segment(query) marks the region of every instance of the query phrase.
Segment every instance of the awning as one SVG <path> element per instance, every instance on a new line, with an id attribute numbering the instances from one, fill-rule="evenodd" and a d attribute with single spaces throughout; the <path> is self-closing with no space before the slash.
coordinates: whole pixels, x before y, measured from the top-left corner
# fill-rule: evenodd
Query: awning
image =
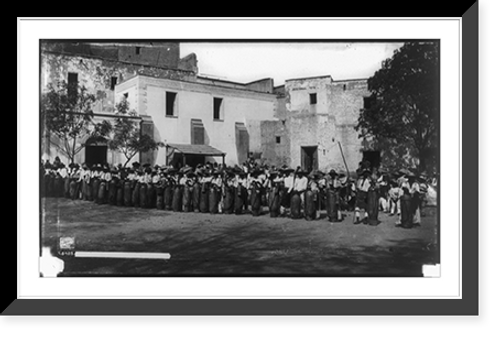
<path id="1" fill-rule="evenodd" d="M 225 153 L 215 148 L 208 145 L 194 144 L 170 144 L 166 144 L 168 153 L 169 148 L 176 150 L 181 153 L 188 155 L 192 155 L 213 156 L 225 156 Z"/>

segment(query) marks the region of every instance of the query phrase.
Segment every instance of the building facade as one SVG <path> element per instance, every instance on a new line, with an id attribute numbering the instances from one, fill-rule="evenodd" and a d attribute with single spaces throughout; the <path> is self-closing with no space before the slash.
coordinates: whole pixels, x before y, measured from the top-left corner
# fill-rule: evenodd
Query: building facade
<path id="1" fill-rule="evenodd" d="M 248 83 L 239 83 L 198 76 L 196 55 L 192 54 L 180 59 L 178 43 L 165 42 L 149 43 L 77 43 L 41 41 L 41 93 L 45 92 L 50 84 L 59 81 L 76 82 L 85 86 L 96 98 L 93 109 L 96 122 L 103 120 L 114 121 L 115 104 L 125 97 L 136 114 L 133 120 L 141 126 L 141 131 L 167 146 L 135 156 L 132 161 L 155 164 L 192 165 L 206 161 L 223 162 L 228 165 L 240 165 L 250 157 L 262 163 L 278 166 L 287 165 L 294 168 L 300 166 L 309 171 L 316 169 L 323 170 L 354 171 L 361 160 L 368 159 L 376 166 L 380 161 L 380 152 L 368 147 L 354 127 L 369 95 L 366 79 L 335 81 L 329 75 L 289 80 L 276 88 L 272 79 L 268 78 Z M 106 162 L 113 165 L 126 162 L 124 156 L 107 148 L 108 139 L 94 139 L 88 135 L 78 140 L 84 148 L 74 159 L 79 163 Z M 56 155 L 64 159 L 53 145 L 57 140 L 42 129 L 42 158 L 53 160 Z"/>

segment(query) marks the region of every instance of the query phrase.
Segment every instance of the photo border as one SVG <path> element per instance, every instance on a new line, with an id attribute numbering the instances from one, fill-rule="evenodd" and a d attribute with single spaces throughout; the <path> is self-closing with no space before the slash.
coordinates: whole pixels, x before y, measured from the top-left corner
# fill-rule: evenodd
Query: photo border
<path id="1" fill-rule="evenodd" d="M 462 299 L 457 299 L 35 299 L 17 299 L 17 285 L 13 302 L 3 311 L 3 315 L 188 315 L 300 315 L 304 316 L 309 315 L 478 315 L 478 153 L 478 3 L 477 1 L 462 15 L 462 112 L 462 124 L 467 126 L 467 132 L 463 132 L 462 141 L 462 203 L 467 206 L 466 211 L 462 206 L 462 222 L 467 224 L 462 230 Z"/>

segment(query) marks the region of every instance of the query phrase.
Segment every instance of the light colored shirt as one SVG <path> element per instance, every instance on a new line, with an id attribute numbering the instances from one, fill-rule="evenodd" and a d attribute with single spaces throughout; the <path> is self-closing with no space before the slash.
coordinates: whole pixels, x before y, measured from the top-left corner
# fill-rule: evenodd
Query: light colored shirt
<path id="1" fill-rule="evenodd" d="M 212 181 L 212 185 L 213 184 L 219 187 L 222 187 L 222 178 L 218 177 L 216 179 L 215 177 Z"/>
<path id="2" fill-rule="evenodd" d="M 68 175 L 68 171 L 66 167 L 62 167 L 57 170 L 59 174 L 62 178 L 66 178 Z"/>
<path id="3" fill-rule="evenodd" d="M 410 191 L 411 194 L 418 193 L 420 193 L 420 184 L 418 182 L 414 182 L 411 186 Z"/>
<path id="4" fill-rule="evenodd" d="M 307 177 L 304 177 L 300 178 L 296 178 L 295 180 L 294 189 L 299 192 L 302 192 L 306 190 L 307 189 L 308 181 Z"/>
<path id="5" fill-rule="evenodd" d="M 358 180 L 356 185 L 358 190 L 366 192 L 368 192 L 370 187 L 370 179 L 368 178 L 362 178 Z"/>
<path id="6" fill-rule="evenodd" d="M 285 188 L 289 189 L 293 188 L 293 178 L 294 180 L 293 176 L 288 176 L 284 178 L 284 184 Z"/>

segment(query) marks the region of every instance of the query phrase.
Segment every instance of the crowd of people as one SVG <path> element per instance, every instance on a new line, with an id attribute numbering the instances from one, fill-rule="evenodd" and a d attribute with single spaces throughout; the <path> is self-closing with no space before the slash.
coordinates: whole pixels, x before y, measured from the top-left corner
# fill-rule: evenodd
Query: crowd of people
<path id="1" fill-rule="evenodd" d="M 134 162 L 130 167 L 95 164 L 91 166 L 73 163 L 65 166 L 57 157 L 53 163 L 43 161 L 40 166 L 41 197 L 69 198 L 125 207 L 155 208 L 179 212 L 190 212 L 236 214 L 250 213 L 254 216 L 260 216 L 268 212 L 271 217 L 289 217 L 295 219 L 317 220 L 325 210 L 329 221 L 338 222 L 343 221 L 346 211 L 354 211 L 354 224 L 377 225 L 380 211 L 399 216 L 396 225 L 406 228 L 411 228 L 420 225 L 421 210 L 428 186 L 437 184 L 435 178 L 431 180 L 424 176 L 417 176 L 407 169 L 391 173 L 371 166 L 369 162 L 361 162 L 354 177 L 331 170 L 326 173 L 319 171 L 306 172 L 298 166 L 295 170 L 287 166 L 277 167 L 247 162 L 240 166 L 227 167 L 216 163 L 199 164 L 195 167 L 185 166 L 178 169 L 168 166 L 153 166 Z"/>

